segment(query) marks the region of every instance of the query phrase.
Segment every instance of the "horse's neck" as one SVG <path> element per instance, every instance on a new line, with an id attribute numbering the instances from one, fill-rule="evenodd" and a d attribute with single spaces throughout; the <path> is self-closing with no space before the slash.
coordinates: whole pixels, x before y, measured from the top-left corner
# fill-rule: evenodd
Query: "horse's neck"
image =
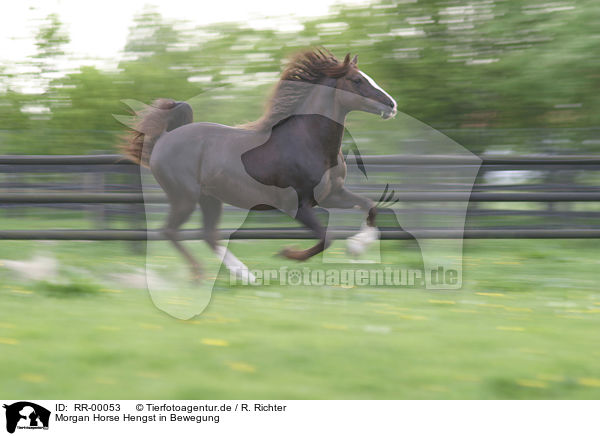
<path id="1" fill-rule="evenodd" d="M 311 141 L 315 148 L 322 151 L 324 155 L 331 159 L 336 160 L 341 147 L 342 139 L 344 131 L 344 125 L 337 122 L 327 117 L 320 115 L 303 115 L 302 120 L 305 126 L 304 133 L 310 135 Z"/>

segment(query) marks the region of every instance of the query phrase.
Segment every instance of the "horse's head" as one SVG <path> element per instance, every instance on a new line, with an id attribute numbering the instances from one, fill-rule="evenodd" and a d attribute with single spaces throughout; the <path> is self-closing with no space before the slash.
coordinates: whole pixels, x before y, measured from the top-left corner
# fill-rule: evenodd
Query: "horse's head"
<path id="1" fill-rule="evenodd" d="M 344 75 L 336 79 L 335 88 L 344 91 L 337 94 L 338 103 L 348 111 L 358 110 L 381 115 L 385 120 L 394 117 L 397 112 L 397 102 L 370 77 L 358 68 L 358 55 L 350 61 L 350 54 L 347 54 L 343 62 L 347 67 Z"/>
<path id="2" fill-rule="evenodd" d="M 377 114 L 388 120 L 397 114 L 397 102 L 367 75 L 358 69 L 356 55 L 352 60 L 349 53 L 342 62 L 326 49 L 304 50 L 293 57 L 283 72 L 268 105 L 268 108 L 263 117 L 255 122 L 244 125 L 241 127 L 256 129 L 269 129 L 281 121 L 296 113 L 317 113 L 326 114 L 343 123 L 343 118 L 348 112 L 357 110 Z"/>

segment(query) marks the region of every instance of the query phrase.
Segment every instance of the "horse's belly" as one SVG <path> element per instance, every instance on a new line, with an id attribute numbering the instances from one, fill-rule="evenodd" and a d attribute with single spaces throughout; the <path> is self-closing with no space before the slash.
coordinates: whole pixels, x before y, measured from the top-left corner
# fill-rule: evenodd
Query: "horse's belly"
<path id="1" fill-rule="evenodd" d="M 245 209 L 250 209 L 260 205 L 265 205 L 282 210 L 287 213 L 294 214 L 297 209 L 297 193 L 291 188 L 280 188 L 273 186 L 265 185 L 257 181 L 246 174 L 234 173 L 223 174 L 213 179 L 208 184 L 201 184 L 201 188 L 202 192 L 215 197 L 228 204 Z"/>

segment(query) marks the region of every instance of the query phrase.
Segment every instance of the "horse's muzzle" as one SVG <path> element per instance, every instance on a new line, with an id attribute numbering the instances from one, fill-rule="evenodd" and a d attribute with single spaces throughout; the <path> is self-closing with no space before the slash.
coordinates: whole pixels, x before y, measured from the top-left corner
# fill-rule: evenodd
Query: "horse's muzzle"
<path id="1" fill-rule="evenodd" d="M 387 120 L 395 117 L 397 113 L 397 110 L 394 106 L 394 108 L 390 108 L 390 110 L 386 110 L 380 112 L 382 113 L 380 114 L 383 119 Z"/>

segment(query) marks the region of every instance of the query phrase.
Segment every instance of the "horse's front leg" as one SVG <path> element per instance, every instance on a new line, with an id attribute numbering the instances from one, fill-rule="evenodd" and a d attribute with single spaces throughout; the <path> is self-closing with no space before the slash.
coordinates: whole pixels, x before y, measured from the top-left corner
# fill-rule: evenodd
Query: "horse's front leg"
<path id="1" fill-rule="evenodd" d="M 364 253 L 371 244 L 379 238 L 380 233 L 376 226 L 376 221 L 377 210 L 373 201 L 365 197 L 355 194 L 343 187 L 334 191 L 318 204 L 326 208 L 333 208 L 348 209 L 358 207 L 367 214 L 366 223 L 361 226 L 361 231 L 347 239 L 347 248 L 350 253 L 354 255 L 359 255 Z"/>
<path id="2" fill-rule="evenodd" d="M 306 260 L 311 257 L 324 251 L 330 244 L 330 242 L 326 241 L 326 232 L 324 228 L 319 222 L 311 205 L 307 204 L 302 204 L 298 210 L 295 219 L 314 231 L 319 240 L 317 244 L 310 248 L 305 250 L 297 250 L 290 248 L 283 249 L 280 253 L 281 255 L 290 259 L 302 261 Z"/>

